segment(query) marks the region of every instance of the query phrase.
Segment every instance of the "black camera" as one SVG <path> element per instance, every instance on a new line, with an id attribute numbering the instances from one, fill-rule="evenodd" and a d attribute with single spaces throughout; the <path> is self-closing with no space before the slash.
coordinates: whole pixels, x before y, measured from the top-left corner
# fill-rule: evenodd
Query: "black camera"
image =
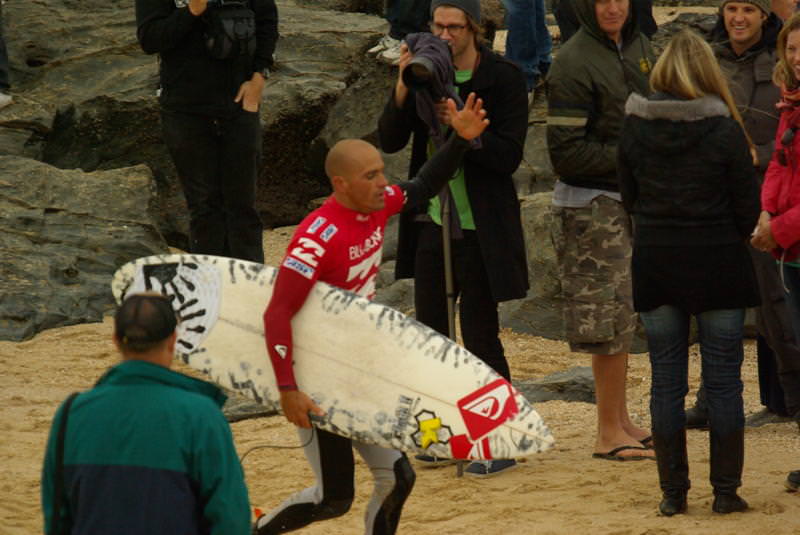
<path id="1" fill-rule="evenodd" d="M 402 76 L 403 82 L 408 88 L 416 90 L 431 89 L 434 75 L 434 67 L 433 63 L 429 58 L 421 56 L 414 56 L 404 70 Z"/>

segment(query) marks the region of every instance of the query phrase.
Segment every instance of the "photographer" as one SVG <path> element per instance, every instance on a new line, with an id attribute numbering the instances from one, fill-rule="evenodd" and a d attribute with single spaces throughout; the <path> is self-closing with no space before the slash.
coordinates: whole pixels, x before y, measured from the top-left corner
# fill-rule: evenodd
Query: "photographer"
<path id="1" fill-rule="evenodd" d="M 479 139 L 480 147 L 475 147 L 464 155 L 458 170 L 449 183 L 449 203 L 434 197 L 421 211 L 401 215 L 396 273 L 397 278 L 415 277 L 416 319 L 444 334 L 449 332 L 442 219 L 442 207 L 452 205 L 451 227 L 458 227 L 459 232 L 452 232 L 450 241 L 454 294 L 459 300 L 460 323 L 465 347 L 506 379 L 511 377 L 499 334 L 498 302 L 525 297 L 528 286 L 527 267 L 519 206 L 512 175 L 521 162 L 527 127 L 527 103 L 525 79 L 519 67 L 495 53 L 482 42 L 480 28 L 480 2 L 476 0 L 433 0 L 431 33 L 449 47 L 454 75 L 450 82 L 462 99 L 472 91 L 482 100 L 490 123 Z M 437 92 L 434 96 L 407 86 L 403 74 L 413 59 L 409 47 L 404 47 L 397 82 L 379 120 L 378 132 L 382 150 L 388 153 L 400 152 L 411 140 L 412 146 L 409 176 L 414 177 L 433 151 L 436 131 L 447 135 L 448 118 L 442 101 L 434 102 L 432 121 L 425 100 L 444 96 Z M 478 477 L 494 476 L 516 465 L 512 459 L 470 463 L 465 473 Z M 438 460 L 428 456 L 417 456 L 418 460 L 433 466 Z"/>
<path id="2" fill-rule="evenodd" d="M 164 140 L 176 166 L 190 213 L 190 252 L 233 257 L 258 262 L 263 262 L 262 225 L 255 207 L 255 189 L 261 152 L 261 131 L 258 112 L 265 80 L 268 76 L 277 39 L 277 9 L 273 0 L 136 0 L 137 38 L 147 54 L 159 53 L 161 116 Z"/>

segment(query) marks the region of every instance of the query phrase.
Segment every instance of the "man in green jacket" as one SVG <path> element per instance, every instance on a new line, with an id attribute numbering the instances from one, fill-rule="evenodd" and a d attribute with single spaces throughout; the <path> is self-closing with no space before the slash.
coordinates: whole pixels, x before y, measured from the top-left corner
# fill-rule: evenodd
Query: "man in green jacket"
<path id="1" fill-rule="evenodd" d="M 622 207 L 616 170 L 617 145 L 624 117 L 624 106 L 630 92 L 649 94 L 648 77 L 654 58 L 649 42 L 637 29 L 635 7 L 629 0 L 574 0 L 573 5 L 582 27 L 561 49 L 551 67 L 547 81 L 548 99 L 547 140 L 551 161 L 560 178 L 554 189 L 552 237 L 558 259 L 564 304 L 566 335 L 572 351 L 591 354 L 596 390 L 598 425 L 593 457 L 613 460 L 639 460 L 653 457 L 649 433 L 633 424 L 628 415 L 625 390 L 628 353 L 636 324 L 632 300 L 630 263 L 631 257 L 630 222 Z"/>
<path id="2" fill-rule="evenodd" d="M 230 429 L 220 409 L 226 397 L 215 385 L 170 371 L 177 337 L 175 315 L 168 299 L 158 294 L 137 294 L 125 299 L 116 314 L 113 340 L 123 356 L 123 362 L 110 369 L 92 389 L 77 396 L 66 412 L 63 404 L 56 413 L 46 450 L 41 487 L 45 534 L 171 535 L 180 534 L 250 535 L 250 506 L 241 466 L 235 451 Z M 63 461 L 60 469 L 56 454 L 62 445 Z M 59 438 L 59 431 L 66 420 L 66 430 L 63 442 Z"/>

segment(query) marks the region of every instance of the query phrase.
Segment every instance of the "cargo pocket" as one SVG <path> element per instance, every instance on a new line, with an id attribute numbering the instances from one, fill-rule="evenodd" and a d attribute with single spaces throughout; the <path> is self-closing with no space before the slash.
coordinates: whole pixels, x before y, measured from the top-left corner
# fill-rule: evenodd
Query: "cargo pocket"
<path id="1" fill-rule="evenodd" d="M 565 327 L 567 340 L 572 343 L 585 344 L 605 343 L 614 340 L 616 315 L 615 290 L 612 284 L 598 280 L 591 276 L 573 274 L 562 279 L 562 287 L 565 299 L 564 308 Z"/>

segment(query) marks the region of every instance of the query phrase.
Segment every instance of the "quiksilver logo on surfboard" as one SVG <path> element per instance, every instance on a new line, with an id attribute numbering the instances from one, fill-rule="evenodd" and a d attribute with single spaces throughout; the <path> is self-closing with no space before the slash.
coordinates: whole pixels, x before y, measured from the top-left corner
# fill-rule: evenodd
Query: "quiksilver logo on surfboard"
<path id="1" fill-rule="evenodd" d="M 500 378 L 466 396 L 457 402 L 463 420 L 467 428 L 469 436 L 472 441 L 478 440 L 517 414 L 518 409 L 511 386 L 506 380 Z"/>
<path id="2" fill-rule="evenodd" d="M 282 359 L 285 359 L 287 354 L 288 349 L 287 346 L 283 345 L 275 345 L 274 347 L 275 351 L 279 354 Z"/>

